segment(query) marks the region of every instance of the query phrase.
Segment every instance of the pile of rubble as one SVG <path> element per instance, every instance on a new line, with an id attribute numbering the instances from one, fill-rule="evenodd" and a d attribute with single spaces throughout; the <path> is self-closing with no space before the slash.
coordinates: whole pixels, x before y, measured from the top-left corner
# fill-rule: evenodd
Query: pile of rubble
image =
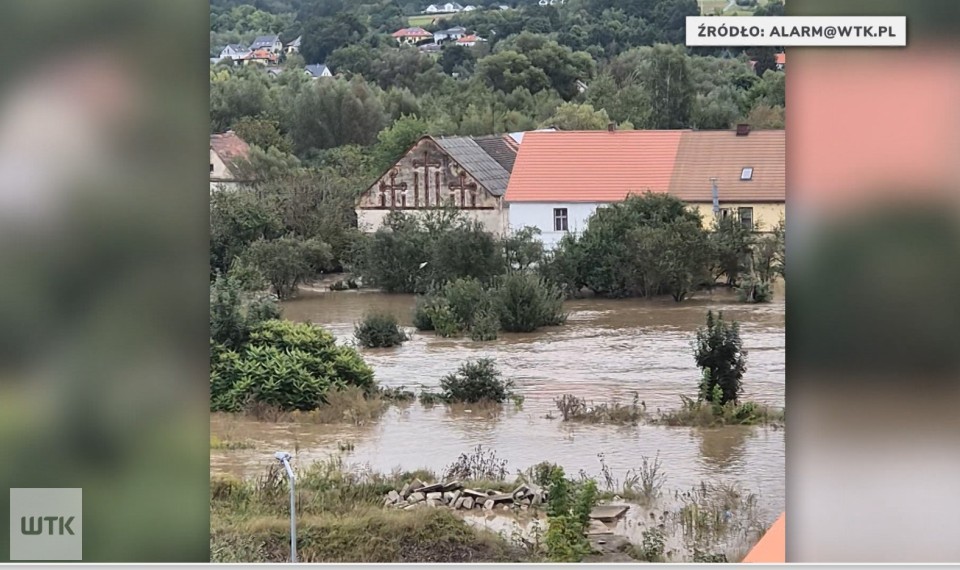
<path id="1" fill-rule="evenodd" d="M 391 490 L 384 499 L 384 507 L 411 509 L 421 507 L 445 507 L 461 510 L 480 509 L 488 511 L 499 509 L 508 510 L 514 508 L 525 510 L 546 503 L 548 493 L 534 484 L 520 484 L 512 493 L 504 493 L 494 490 L 478 490 L 466 488 L 458 481 L 428 484 L 416 480 L 404 485 L 399 491 Z"/>

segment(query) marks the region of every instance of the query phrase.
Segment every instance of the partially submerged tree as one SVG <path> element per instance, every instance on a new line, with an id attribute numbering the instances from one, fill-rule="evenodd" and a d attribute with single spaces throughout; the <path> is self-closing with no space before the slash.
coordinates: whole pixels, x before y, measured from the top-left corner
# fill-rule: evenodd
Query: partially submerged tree
<path id="1" fill-rule="evenodd" d="M 694 355 L 697 366 L 701 369 L 702 376 L 699 388 L 699 399 L 719 405 L 723 405 L 729 402 L 737 403 L 742 391 L 742 378 L 746 370 L 746 353 L 743 349 L 739 331 L 739 322 L 725 322 L 722 313 L 714 315 L 713 311 L 708 311 L 705 328 L 697 329 Z"/>

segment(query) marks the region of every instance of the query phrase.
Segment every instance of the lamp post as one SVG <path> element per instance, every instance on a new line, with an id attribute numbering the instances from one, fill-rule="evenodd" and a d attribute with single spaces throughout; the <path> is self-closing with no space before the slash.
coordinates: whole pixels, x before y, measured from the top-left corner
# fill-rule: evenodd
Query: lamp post
<path id="1" fill-rule="evenodd" d="M 291 562 L 297 563 L 296 531 L 296 516 L 295 493 L 295 476 L 290 464 L 291 454 L 284 452 L 276 452 L 275 457 L 284 467 L 288 476 L 290 487 L 290 510 L 291 532 Z"/>

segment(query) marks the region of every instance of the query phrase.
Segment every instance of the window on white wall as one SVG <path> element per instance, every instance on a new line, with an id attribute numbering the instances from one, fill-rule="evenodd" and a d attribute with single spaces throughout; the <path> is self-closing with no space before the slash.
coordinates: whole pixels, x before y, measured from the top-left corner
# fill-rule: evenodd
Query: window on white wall
<path id="1" fill-rule="evenodd" d="M 744 228 L 751 231 L 754 229 L 753 208 L 751 207 L 741 207 L 738 211 L 741 224 Z"/>
<path id="2" fill-rule="evenodd" d="M 568 231 L 568 210 L 565 208 L 556 208 L 553 210 L 554 214 L 554 231 Z"/>

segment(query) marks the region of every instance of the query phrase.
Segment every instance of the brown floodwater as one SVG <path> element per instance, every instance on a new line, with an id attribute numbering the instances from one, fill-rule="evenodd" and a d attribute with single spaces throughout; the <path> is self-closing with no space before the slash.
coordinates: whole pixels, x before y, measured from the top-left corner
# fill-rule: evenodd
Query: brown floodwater
<path id="1" fill-rule="evenodd" d="M 499 413 L 470 408 L 424 407 L 418 403 L 392 407 L 378 420 L 362 426 L 294 423 L 264 423 L 218 414 L 212 417 L 212 433 L 223 438 L 253 442 L 253 449 L 211 451 L 212 470 L 246 477 L 260 473 L 278 450 L 295 452 L 300 463 L 329 458 L 344 444 L 352 445 L 345 461 L 379 471 L 425 468 L 439 471 L 478 445 L 495 450 L 513 472 L 546 460 L 561 464 L 570 474 L 584 470 L 593 476 L 600 473 L 600 452 L 613 475 L 621 480 L 628 470 L 640 467 L 642 457 L 659 455 L 666 477 L 665 492 L 684 491 L 702 482 L 732 482 L 757 495 L 758 509 L 768 524 L 785 508 L 785 431 L 759 427 L 730 427 L 709 429 L 650 426 L 579 425 L 545 417 L 557 414 L 554 399 L 567 393 L 599 402 L 615 399 L 628 403 L 636 392 L 650 411 L 679 407 L 681 394 L 695 396 L 699 375 L 691 352 L 696 328 L 702 326 L 708 309 L 723 311 L 727 318 L 740 321 L 748 368 L 744 378 L 744 397 L 779 407 L 784 405 L 785 369 L 785 316 L 782 290 L 773 304 L 741 305 L 729 291 L 717 291 L 677 304 L 670 300 L 622 300 L 588 299 L 568 301 L 568 324 L 527 334 L 501 334 L 500 340 L 488 342 L 441 338 L 412 330 L 413 296 L 363 291 L 309 293 L 284 304 L 284 318 L 321 324 L 345 343 L 351 343 L 354 323 L 371 309 L 394 312 L 411 334 L 411 340 L 398 348 L 361 351 L 383 386 L 431 387 L 465 360 L 491 356 L 524 398 L 521 408 L 507 403 Z"/>

